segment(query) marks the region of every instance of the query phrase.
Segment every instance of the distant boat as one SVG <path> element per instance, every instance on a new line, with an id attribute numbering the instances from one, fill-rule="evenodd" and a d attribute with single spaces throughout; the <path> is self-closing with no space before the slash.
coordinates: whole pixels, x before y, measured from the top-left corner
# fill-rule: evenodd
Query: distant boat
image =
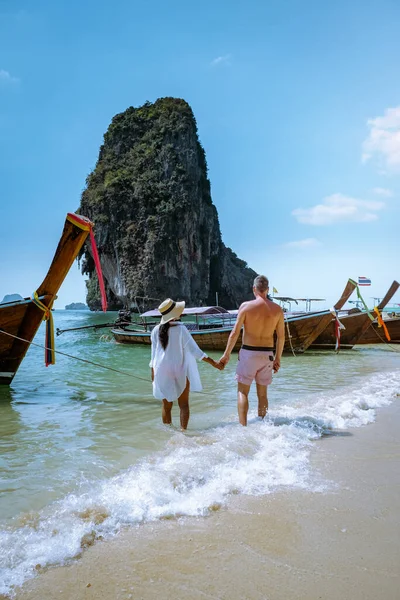
<path id="1" fill-rule="evenodd" d="M 190 333 L 201 349 L 208 350 L 224 351 L 236 318 L 237 311 L 229 311 L 221 307 L 194 307 L 185 309 L 182 315 L 195 317 L 196 322 L 184 322 Z M 330 310 L 307 313 L 302 313 L 285 317 L 285 332 L 286 336 L 284 352 L 289 353 L 303 353 L 329 324 L 332 318 L 332 314 Z M 151 345 L 151 329 L 159 322 L 160 313 L 156 310 L 146 312 L 141 315 L 142 321 L 125 328 L 113 328 L 112 332 L 116 341 L 125 344 L 140 344 Z M 356 284 L 349 280 L 341 297 L 335 306 L 335 310 L 340 310 L 354 291 Z M 242 336 L 240 335 L 233 350 L 239 350 L 242 344 Z"/>
<path id="2" fill-rule="evenodd" d="M 43 319 L 44 313 L 34 302 L 31 297 L 19 300 L 0 304 L 0 384 L 10 384 L 14 377 Z M 90 230 L 91 222 L 84 217 L 68 212 L 62 235 L 49 270 L 43 282 L 36 291 L 39 301 L 46 307 L 51 309 L 57 293 L 86 239 Z M 10 336 L 15 336 L 27 341 L 22 341 Z"/>
<path id="3" fill-rule="evenodd" d="M 372 321 L 368 312 L 355 309 L 354 312 L 338 317 L 345 328 L 341 330 L 340 349 L 351 349 L 355 345 L 359 343 L 375 343 L 373 342 L 360 342 L 364 337 L 372 326 Z M 335 349 L 336 342 L 335 327 L 335 319 L 332 319 L 328 326 L 315 340 L 311 346 L 311 350 L 331 350 Z M 400 286 L 398 282 L 394 281 L 385 296 L 381 301 L 378 306 L 380 312 L 385 308 Z M 371 334 L 377 341 L 379 339 L 372 329 Z M 382 334 L 384 338 L 384 331 L 381 328 Z"/>
<path id="4" fill-rule="evenodd" d="M 6 294 L 3 299 L 0 303 L 1 304 L 2 304 L 23 300 L 23 297 L 19 294 Z"/>

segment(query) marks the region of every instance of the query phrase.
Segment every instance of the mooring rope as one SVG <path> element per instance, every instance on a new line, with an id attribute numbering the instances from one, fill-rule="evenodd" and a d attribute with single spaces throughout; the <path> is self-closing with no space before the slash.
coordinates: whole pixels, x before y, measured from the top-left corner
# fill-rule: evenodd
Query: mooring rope
<path id="1" fill-rule="evenodd" d="M 115 368 L 104 365 L 66 353 L 59 350 L 54 350 L 55 353 L 74 359 L 78 361 L 93 365 L 94 366 L 108 370 L 134 378 L 140 380 L 147 382 L 151 381 L 138 376 Z M 42 349 L 49 350 L 47 347 L 14 335 L 4 331 L 0 329 L 0 333 L 1 333 L 18 340 L 34 346 L 38 347 Z"/>
<path id="2" fill-rule="evenodd" d="M 151 379 L 146 379 L 136 375 L 95 362 L 68 354 L 59 350 L 54 350 L 55 353 L 65 356 L 69 358 L 107 370 L 109 370 L 123 375 L 143 381 L 147 383 L 152 383 Z M 0 333 L 34 346 L 38 347 L 42 349 L 49 350 L 45 346 L 36 343 L 14 335 L 0 329 Z M 213 397 L 210 392 L 194 392 L 203 395 Z"/>
<path id="3" fill-rule="evenodd" d="M 286 324 L 288 335 L 290 346 L 293 356 L 295 356 L 296 358 L 297 355 L 294 350 L 293 347 L 292 343 L 291 338 L 292 337 L 290 332 L 288 319 L 284 318 L 284 320 Z"/>
<path id="4" fill-rule="evenodd" d="M 377 329 L 378 328 L 374 328 L 374 331 L 376 334 L 381 340 L 384 343 L 393 351 L 396 352 L 400 352 L 400 349 L 397 348 L 390 344 L 386 339 L 381 336 Z"/>

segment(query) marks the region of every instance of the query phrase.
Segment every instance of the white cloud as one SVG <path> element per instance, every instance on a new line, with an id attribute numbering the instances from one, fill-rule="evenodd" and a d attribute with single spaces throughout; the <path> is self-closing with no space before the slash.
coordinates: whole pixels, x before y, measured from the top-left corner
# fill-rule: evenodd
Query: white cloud
<path id="1" fill-rule="evenodd" d="M 350 197 L 337 193 L 323 199 L 323 203 L 307 209 L 300 208 L 292 211 L 292 215 L 301 223 L 313 225 L 328 225 L 343 222 L 367 222 L 376 220 L 378 218 L 377 211 L 382 210 L 385 206 L 384 202 L 378 201 L 367 201 Z"/>
<path id="2" fill-rule="evenodd" d="M 370 130 L 367 138 L 363 144 L 362 162 L 366 162 L 376 156 L 383 167 L 389 170 L 400 170 L 400 106 L 393 108 L 389 108 L 385 111 L 384 116 L 368 119 L 367 124 Z"/>
<path id="3" fill-rule="evenodd" d="M 229 65 L 231 64 L 230 59 L 231 61 L 231 54 L 226 54 L 228 55 L 219 56 L 213 59 L 210 64 L 214 67 L 224 65 Z"/>
<path id="4" fill-rule="evenodd" d="M 313 248 L 321 245 L 321 242 L 315 238 L 306 238 L 306 239 L 289 242 L 283 245 L 285 246 L 283 247 L 290 248 L 300 249 Z"/>
<path id="5" fill-rule="evenodd" d="M 1 69 L 0 70 L 0 84 L 2 83 L 7 84 L 18 83 L 19 79 L 11 75 L 8 71 Z"/>
<path id="6" fill-rule="evenodd" d="M 385 197 L 393 197 L 393 195 L 394 195 L 392 190 L 385 188 L 375 187 L 372 191 L 374 194 Z"/>

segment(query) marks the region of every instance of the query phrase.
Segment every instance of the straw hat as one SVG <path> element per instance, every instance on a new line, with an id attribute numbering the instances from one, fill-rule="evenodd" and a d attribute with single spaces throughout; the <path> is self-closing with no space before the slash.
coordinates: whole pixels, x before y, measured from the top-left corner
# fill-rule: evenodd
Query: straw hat
<path id="1" fill-rule="evenodd" d="M 185 307 L 185 301 L 180 302 L 176 302 L 169 298 L 168 297 L 158 308 L 162 316 L 160 324 L 164 324 L 172 320 L 180 317 Z"/>

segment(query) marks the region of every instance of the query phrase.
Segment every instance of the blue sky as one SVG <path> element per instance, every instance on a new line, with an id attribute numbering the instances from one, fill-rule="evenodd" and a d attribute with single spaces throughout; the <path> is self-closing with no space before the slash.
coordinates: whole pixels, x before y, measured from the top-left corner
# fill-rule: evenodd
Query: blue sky
<path id="1" fill-rule="evenodd" d="M 331 2 L 286 0 L 267 1 L 157 1 L 150 2 L 85 0 L 20 2 L 0 0 L 0 299 L 7 293 L 31 294 L 43 278 L 56 247 L 66 212 L 77 209 L 86 177 L 95 164 L 102 138 L 114 114 L 162 96 L 181 96 L 192 105 L 208 161 L 213 200 L 217 207 L 224 241 L 255 270 L 266 274 L 281 294 L 324 297 L 333 304 L 348 277 L 369 276 L 373 283 L 364 296 L 382 296 L 393 279 L 399 278 L 400 86 L 399 70 L 400 42 L 400 5 L 396 0 Z M 62 308 L 67 302 L 84 300 L 85 286 L 77 266 L 73 267 L 60 292 L 57 307 Z"/>

